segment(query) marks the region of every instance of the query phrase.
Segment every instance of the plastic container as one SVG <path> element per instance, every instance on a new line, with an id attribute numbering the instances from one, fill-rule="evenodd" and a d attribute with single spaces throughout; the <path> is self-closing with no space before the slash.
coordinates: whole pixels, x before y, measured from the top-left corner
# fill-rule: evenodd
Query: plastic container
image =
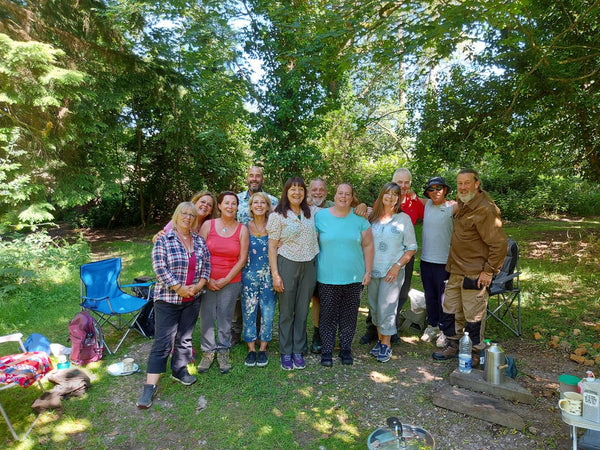
<path id="1" fill-rule="evenodd" d="M 485 346 L 481 351 L 480 354 L 480 362 L 479 362 L 481 370 L 485 370 L 485 356 L 487 349 L 488 349 L 491 342 L 491 340 L 490 339 L 486 339 L 483 341 Z"/>
<path id="2" fill-rule="evenodd" d="M 59 355 L 58 360 L 57 369 L 66 369 L 70 368 L 70 363 L 66 356 L 67 355 Z"/>
<path id="3" fill-rule="evenodd" d="M 600 423 L 600 382 L 596 381 L 584 381 L 583 384 L 583 418 L 592 421 L 596 423 Z"/>
<path id="4" fill-rule="evenodd" d="M 459 342 L 459 356 L 458 354 L 459 362 L 459 372 L 464 373 L 470 373 L 472 369 L 472 343 L 468 332 L 464 332 L 463 336 Z"/>
<path id="5" fill-rule="evenodd" d="M 563 374 L 558 377 L 559 385 L 560 398 L 563 398 L 565 392 L 577 392 L 581 393 L 579 390 L 579 385 L 581 381 L 580 378 L 573 375 L 567 374 Z"/>
<path id="6" fill-rule="evenodd" d="M 583 393 L 583 385 L 584 381 L 591 382 L 595 381 L 595 376 L 593 372 L 589 370 L 587 371 L 586 372 L 586 376 L 585 378 L 580 380 L 577 385 L 577 392 L 579 393 Z"/>

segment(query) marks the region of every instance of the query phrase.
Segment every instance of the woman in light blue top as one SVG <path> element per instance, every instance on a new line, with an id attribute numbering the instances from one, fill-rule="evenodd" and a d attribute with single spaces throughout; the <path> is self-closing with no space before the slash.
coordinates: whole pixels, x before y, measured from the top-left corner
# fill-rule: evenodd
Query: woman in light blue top
<path id="1" fill-rule="evenodd" d="M 404 281 L 404 266 L 411 260 L 417 249 L 417 244 L 413 225 L 410 217 L 400 209 L 401 188 L 395 183 L 391 182 L 385 184 L 379 195 L 378 199 L 370 216 L 371 225 L 375 249 L 372 274 L 372 280 L 368 290 L 368 296 L 372 318 L 378 333 L 378 342 L 371 352 L 381 362 L 387 362 L 391 357 L 391 348 L 390 337 L 397 332 L 395 320 L 398 304 L 398 299 L 400 290 Z"/>
<path id="2" fill-rule="evenodd" d="M 320 302 L 319 328 L 322 344 L 322 352 L 321 365 L 328 367 L 332 365 L 332 355 L 338 329 L 339 334 L 342 364 L 352 364 L 351 345 L 355 332 L 360 298 L 363 287 L 369 284 L 373 259 L 373 243 L 370 227 L 367 220 L 355 214 L 352 209 L 354 194 L 351 185 L 343 183 L 336 190 L 334 206 L 320 211 L 316 214 L 315 224 L 319 237 L 319 252 L 317 266 L 317 285 Z"/>

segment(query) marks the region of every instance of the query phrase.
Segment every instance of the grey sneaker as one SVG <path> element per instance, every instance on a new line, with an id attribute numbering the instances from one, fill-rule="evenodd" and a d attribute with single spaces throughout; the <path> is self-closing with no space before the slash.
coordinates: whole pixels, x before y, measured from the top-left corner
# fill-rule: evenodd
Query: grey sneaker
<path id="1" fill-rule="evenodd" d="M 217 352 L 217 358 L 219 366 L 220 372 L 223 374 L 228 373 L 231 369 L 231 365 L 229 355 L 229 350 L 225 350 L 223 351 Z"/>
<path id="2" fill-rule="evenodd" d="M 259 350 L 257 359 L 256 364 L 259 367 L 263 367 L 267 365 L 268 364 L 268 360 L 267 353 L 264 351 L 260 351 Z"/>
<path id="3" fill-rule="evenodd" d="M 204 373 L 208 371 L 213 362 L 215 354 L 214 352 L 203 352 L 203 355 L 200 363 L 197 368 L 198 373 Z"/>
<path id="4" fill-rule="evenodd" d="M 180 373 L 177 374 L 173 373 L 171 374 L 171 378 L 177 381 L 186 386 L 189 386 L 193 384 L 197 381 L 196 377 L 190 375 L 187 369 L 182 369 Z"/>
<path id="5" fill-rule="evenodd" d="M 157 388 L 156 385 L 149 384 L 145 384 L 142 392 L 135 405 L 140 409 L 148 409 L 152 405 L 153 399 L 156 393 Z"/>
<path id="6" fill-rule="evenodd" d="M 436 347 L 440 348 L 444 348 L 447 344 L 447 341 L 446 337 L 443 332 L 440 331 L 436 341 Z"/>
<path id="7" fill-rule="evenodd" d="M 421 341 L 426 342 L 431 342 L 436 338 L 440 331 L 438 326 L 434 327 L 429 325 L 425 329 L 423 334 L 421 337 Z"/>

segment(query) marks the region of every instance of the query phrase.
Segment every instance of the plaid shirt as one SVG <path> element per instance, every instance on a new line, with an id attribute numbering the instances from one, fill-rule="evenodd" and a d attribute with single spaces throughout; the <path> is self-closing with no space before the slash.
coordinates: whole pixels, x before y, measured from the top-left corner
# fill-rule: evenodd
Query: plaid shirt
<path id="1" fill-rule="evenodd" d="M 178 284 L 185 284 L 188 269 L 189 257 L 185 248 L 177 237 L 174 230 L 169 230 L 166 234 L 158 238 L 153 248 L 152 255 L 153 269 L 156 275 L 157 279 L 154 292 L 154 301 L 158 300 L 175 304 L 182 304 L 182 299 L 170 288 Z M 197 260 L 196 272 L 193 279 L 194 284 L 199 282 L 201 278 L 209 280 L 211 267 L 210 262 L 210 254 L 206 245 L 204 238 L 192 232 L 194 249 Z M 199 292 L 196 297 L 200 296 Z"/>

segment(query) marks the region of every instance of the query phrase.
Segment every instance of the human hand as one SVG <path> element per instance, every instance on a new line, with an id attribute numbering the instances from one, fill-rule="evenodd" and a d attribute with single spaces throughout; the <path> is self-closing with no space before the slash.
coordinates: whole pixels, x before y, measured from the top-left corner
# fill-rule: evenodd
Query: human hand
<path id="1" fill-rule="evenodd" d="M 177 289 L 177 293 L 180 297 L 185 298 L 194 297 L 195 293 L 194 285 L 182 285 Z"/>
<path id="2" fill-rule="evenodd" d="M 285 292 L 284 291 L 284 286 L 283 281 L 280 275 L 276 274 L 277 275 L 273 275 L 273 288 L 276 292 L 281 293 Z"/>
<path id="3" fill-rule="evenodd" d="M 482 289 L 490 286 L 492 278 L 492 275 L 482 271 L 479 276 L 477 286 Z"/>
<path id="4" fill-rule="evenodd" d="M 365 203 L 361 203 L 354 208 L 354 212 L 355 214 L 365 218 L 367 217 L 367 213 L 368 209 L 366 204 Z"/>
<path id="5" fill-rule="evenodd" d="M 396 281 L 399 273 L 401 269 L 398 265 L 394 264 L 388 271 L 385 278 L 385 282 L 392 283 Z"/>
<path id="6" fill-rule="evenodd" d="M 155 243 L 158 238 L 166 234 L 164 230 L 162 229 L 161 229 L 153 236 L 152 240 L 153 244 Z"/>
<path id="7" fill-rule="evenodd" d="M 211 277 L 208 283 L 208 289 L 212 291 L 217 291 L 221 289 L 220 285 L 218 284 L 218 280 L 216 280 L 212 278 Z"/>
<path id="8" fill-rule="evenodd" d="M 370 283 L 371 279 L 371 273 L 369 272 L 365 272 L 365 273 L 362 280 L 362 284 L 363 286 L 367 286 Z"/>

